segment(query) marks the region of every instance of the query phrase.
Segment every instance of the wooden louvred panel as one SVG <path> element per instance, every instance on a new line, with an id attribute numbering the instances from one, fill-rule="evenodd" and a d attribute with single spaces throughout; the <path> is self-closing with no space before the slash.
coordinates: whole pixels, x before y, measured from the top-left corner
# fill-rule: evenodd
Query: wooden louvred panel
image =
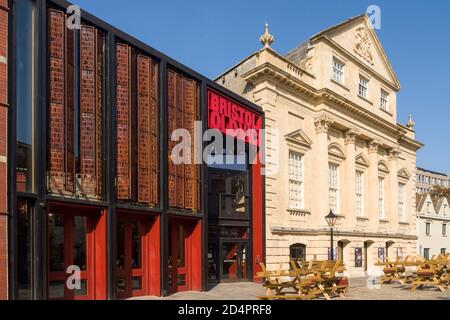
<path id="1" fill-rule="evenodd" d="M 159 194 L 159 137 L 158 133 L 159 131 L 159 118 L 158 83 L 158 65 L 153 61 L 151 61 L 150 70 L 150 77 L 151 81 L 150 92 L 150 132 L 151 136 L 150 145 L 150 151 L 151 155 L 150 159 L 151 163 L 151 203 L 156 206 L 158 204 Z"/>
<path id="2" fill-rule="evenodd" d="M 116 186 L 117 190 L 117 198 L 121 200 L 128 200 L 131 196 L 131 152 L 130 148 L 131 134 L 131 116 L 130 112 L 131 102 L 131 95 L 130 91 L 131 83 L 130 65 L 131 51 L 129 45 L 117 44 L 116 51 L 116 104 L 117 142 L 116 150 L 117 180 Z"/>

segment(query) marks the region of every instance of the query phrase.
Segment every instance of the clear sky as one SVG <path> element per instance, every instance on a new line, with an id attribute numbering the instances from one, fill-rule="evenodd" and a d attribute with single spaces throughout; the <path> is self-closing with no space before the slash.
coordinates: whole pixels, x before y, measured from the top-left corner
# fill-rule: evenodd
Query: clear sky
<path id="1" fill-rule="evenodd" d="M 277 38 L 272 47 L 280 53 L 284 53 L 318 32 L 354 16 L 364 13 L 370 4 L 381 6 L 382 27 L 377 33 L 402 86 L 398 99 L 398 121 L 403 124 L 407 123 L 408 115 L 412 114 L 416 123 L 417 138 L 427 146 L 418 153 L 417 165 L 431 170 L 450 173 L 450 55 L 450 0 L 419 1 L 311 0 L 307 1 L 281 0 L 274 1 L 238 0 L 99 0 L 72 0 L 88 11 L 197 71 L 211 78 L 216 76 L 261 47 L 258 40 L 263 31 L 265 21 L 269 21 L 271 33 Z"/>

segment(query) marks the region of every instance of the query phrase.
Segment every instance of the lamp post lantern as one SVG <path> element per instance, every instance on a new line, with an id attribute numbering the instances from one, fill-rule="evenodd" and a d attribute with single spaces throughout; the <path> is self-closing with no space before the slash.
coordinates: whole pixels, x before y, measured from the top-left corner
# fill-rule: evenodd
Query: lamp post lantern
<path id="1" fill-rule="evenodd" d="M 330 253 L 331 259 L 329 260 L 334 260 L 334 247 L 333 230 L 336 224 L 338 217 L 338 216 L 334 214 L 332 210 L 330 210 L 330 212 L 325 218 L 331 230 L 331 242 Z"/>

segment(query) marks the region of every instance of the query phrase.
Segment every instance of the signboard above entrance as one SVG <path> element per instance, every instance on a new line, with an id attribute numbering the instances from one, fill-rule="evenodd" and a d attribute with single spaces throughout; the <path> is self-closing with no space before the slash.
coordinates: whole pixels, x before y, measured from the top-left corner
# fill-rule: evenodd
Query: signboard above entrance
<path id="1" fill-rule="evenodd" d="M 231 135 L 237 139 L 259 147 L 261 144 L 260 130 L 262 129 L 262 116 L 256 113 L 234 101 L 212 90 L 208 89 L 208 128 L 212 129 L 216 129 L 225 134 Z"/>

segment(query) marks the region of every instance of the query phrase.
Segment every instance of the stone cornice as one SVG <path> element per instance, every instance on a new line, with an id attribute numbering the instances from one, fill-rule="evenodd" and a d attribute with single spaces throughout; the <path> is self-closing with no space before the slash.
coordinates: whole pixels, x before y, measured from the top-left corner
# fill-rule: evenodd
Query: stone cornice
<path id="1" fill-rule="evenodd" d="M 416 240 L 419 238 L 415 235 L 409 235 L 397 233 L 375 232 L 348 231 L 343 231 L 335 230 L 334 232 L 335 236 L 348 237 L 353 237 L 376 238 L 387 238 L 409 240 Z M 270 230 L 273 234 L 286 234 L 299 235 L 316 236 L 320 235 L 329 236 L 330 232 L 328 228 L 324 228 L 320 229 L 316 228 L 300 228 L 292 227 L 294 228 L 275 227 L 271 227 Z"/>

